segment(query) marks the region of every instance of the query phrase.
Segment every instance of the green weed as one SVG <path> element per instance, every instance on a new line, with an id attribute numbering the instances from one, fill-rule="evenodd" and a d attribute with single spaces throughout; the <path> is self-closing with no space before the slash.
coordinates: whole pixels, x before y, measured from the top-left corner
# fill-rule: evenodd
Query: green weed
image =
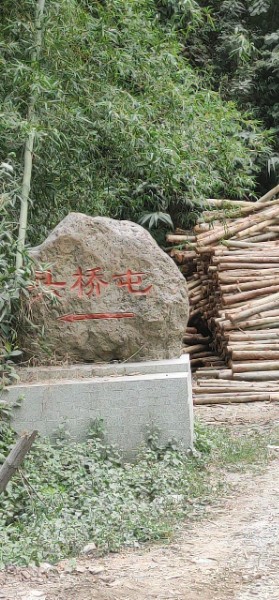
<path id="1" fill-rule="evenodd" d="M 55 444 L 47 440 L 38 440 L 25 462 L 24 469 L 15 476 L 0 499 L 0 533 L 2 541 L 0 553 L 0 564 L 22 564 L 39 563 L 44 561 L 55 562 L 63 558 L 77 555 L 87 542 L 94 541 L 99 553 L 118 550 L 122 546 L 131 546 L 150 541 L 171 539 L 179 523 L 187 517 L 201 514 L 206 506 L 219 494 L 222 485 L 223 469 L 226 465 L 237 467 L 261 461 L 266 445 L 266 439 L 258 435 L 253 435 L 247 439 L 232 436 L 228 431 L 196 425 L 196 451 L 192 454 L 186 454 L 172 442 L 164 447 L 160 446 L 156 435 L 150 436 L 148 445 L 142 448 L 135 463 L 124 465 L 118 452 L 105 444 L 102 432 L 97 429 L 82 443 L 71 443 L 60 437 Z M 10 430 L 4 428 L 2 432 L 1 455 L 2 461 L 13 440 Z M 220 476 L 216 474 L 220 466 Z"/>

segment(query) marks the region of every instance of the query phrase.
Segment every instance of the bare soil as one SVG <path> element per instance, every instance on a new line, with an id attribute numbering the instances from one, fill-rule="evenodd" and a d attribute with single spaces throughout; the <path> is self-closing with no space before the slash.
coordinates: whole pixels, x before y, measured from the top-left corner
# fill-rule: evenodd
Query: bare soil
<path id="1" fill-rule="evenodd" d="M 263 600 L 278 600 L 279 596 L 279 449 L 270 448 L 271 460 L 268 466 L 255 475 L 254 470 L 249 473 L 237 472 L 227 474 L 230 485 L 229 496 L 220 498 L 206 513 L 202 521 L 186 523 L 178 538 L 170 545 L 154 545 L 150 547 L 111 555 L 103 559 L 91 558 L 80 558 L 74 564 L 69 561 L 62 561 L 55 570 L 49 567 L 26 569 L 11 568 L 0 576 L 0 599 L 11 600 L 147 600 L 252 600 L 256 598 Z M 196 414 L 200 420 L 210 423 L 228 425 L 244 432 L 256 428 L 264 431 L 279 422 L 279 404 L 257 404 L 197 407 Z"/>

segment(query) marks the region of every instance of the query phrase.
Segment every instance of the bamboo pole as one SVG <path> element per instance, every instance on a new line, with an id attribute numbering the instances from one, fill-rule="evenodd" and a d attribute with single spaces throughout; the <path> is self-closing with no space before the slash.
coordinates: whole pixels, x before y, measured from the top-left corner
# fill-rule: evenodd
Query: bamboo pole
<path id="1" fill-rule="evenodd" d="M 204 337 L 200 334 L 194 335 L 194 333 L 191 337 L 191 335 L 184 335 L 183 338 L 183 343 L 187 344 L 189 346 L 193 346 L 197 344 L 208 345 L 210 338 L 209 336 L 205 337 Z"/>
<path id="2" fill-rule="evenodd" d="M 257 292 L 261 290 L 269 290 L 274 287 L 279 287 L 279 277 L 277 278 L 268 277 L 263 280 L 254 280 L 254 279 L 244 283 L 240 282 L 236 282 L 233 284 L 220 284 L 220 288 L 223 294 L 225 304 L 225 299 L 234 298 L 246 291 Z M 230 296 L 229 293 L 231 292 L 239 292 Z"/>
<path id="3" fill-rule="evenodd" d="M 225 284 L 230 283 L 238 283 L 251 282 L 251 270 L 238 270 L 227 272 L 218 272 L 218 281 Z M 252 279 L 254 280 L 263 281 L 263 274 L 265 278 L 270 278 L 279 277 L 279 272 L 273 269 L 271 270 L 265 270 L 265 272 L 261 271 L 253 271 L 253 275 Z"/>
<path id="4" fill-rule="evenodd" d="M 35 136 L 35 128 L 34 124 L 35 114 L 35 108 L 38 92 L 33 92 L 30 101 L 28 112 L 28 120 L 31 127 L 30 132 L 28 135 L 24 151 L 24 157 L 23 176 L 21 194 L 21 203 L 19 223 L 19 228 L 16 259 L 16 269 L 18 270 L 22 267 L 23 259 L 23 252 L 25 244 L 27 226 L 28 212 L 28 204 L 31 182 L 33 158 L 33 151 Z M 42 44 L 42 26 L 45 2 L 45 0 L 37 0 L 35 18 L 35 30 L 34 49 L 31 56 L 31 59 L 33 66 L 39 62 Z"/>
<path id="5" fill-rule="evenodd" d="M 246 321 L 241 322 L 241 329 L 270 329 L 279 327 L 279 314 L 278 317 L 264 317 L 266 318 L 258 317 L 253 318 L 255 319 L 250 319 Z M 222 320 L 221 324 L 220 322 L 221 328 L 228 330 L 235 329 L 235 325 L 231 321 L 227 320 Z M 217 323 L 219 319 L 215 319 Z"/>
<path id="6" fill-rule="evenodd" d="M 194 335 L 198 334 L 198 332 L 196 328 L 194 327 L 187 327 L 185 330 L 185 334 L 189 333 L 190 334 L 194 334 Z"/>
<path id="7" fill-rule="evenodd" d="M 256 352 L 279 351 L 279 342 L 273 343 L 270 341 L 266 343 L 250 342 L 249 344 L 244 342 L 240 342 L 228 345 L 227 348 L 227 352 L 230 353 L 241 351 L 249 352 L 250 351 Z"/>
<path id="8" fill-rule="evenodd" d="M 228 263 L 233 263 L 237 262 L 237 263 L 241 269 L 242 263 L 259 263 L 260 268 L 264 268 L 263 265 L 273 263 L 278 267 L 279 259 L 279 254 L 278 249 L 274 255 L 271 250 L 268 257 L 252 251 L 248 253 L 241 255 L 234 253 L 231 255 L 225 255 L 217 256 L 215 255 L 212 259 L 212 264 L 222 264 L 223 262 Z"/>
<path id="9" fill-rule="evenodd" d="M 246 310 L 239 309 L 235 309 L 235 313 L 226 313 L 226 315 L 232 322 L 237 323 L 241 322 L 246 319 L 252 316 L 257 315 L 263 312 L 279 307 L 279 297 L 273 299 L 269 302 L 267 302 L 265 297 L 259 305 L 255 300 L 252 306 Z M 278 312 L 278 319 L 279 317 L 279 310 Z"/>
<path id="10" fill-rule="evenodd" d="M 204 345 L 202 344 L 197 344 L 199 345 L 188 346 L 183 348 L 183 353 L 194 354 L 201 351 L 202 353 L 204 350 Z"/>
<path id="11" fill-rule="evenodd" d="M 249 248 L 253 248 L 255 245 L 255 243 L 246 241 L 240 241 L 232 239 L 231 240 L 227 240 L 223 242 L 223 245 L 228 247 L 231 248 L 244 248 L 242 249 Z"/>
<path id="12" fill-rule="evenodd" d="M 275 292 L 275 293 L 269 295 L 264 298 L 257 298 L 250 300 L 246 303 L 245 304 L 247 307 L 247 311 L 251 308 L 257 307 L 263 309 L 264 306 L 268 303 L 268 304 L 273 303 L 275 304 L 279 299 L 279 292 Z M 231 314 L 237 314 L 239 313 L 244 314 L 244 312 L 241 307 L 239 309 L 235 309 Z"/>
<path id="13" fill-rule="evenodd" d="M 274 232 L 266 232 L 268 233 L 259 234 L 255 236 L 249 237 L 250 241 L 256 243 L 262 241 L 260 242 L 264 242 L 268 240 L 272 240 L 272 241 L 276 240 L 277 236 Z M 268 230 L 268 226 L 266 229 Z"/>
<path id="14" fill-rule="evenodd" d="M 217 242 L 221 239 L 229 236 L 236 235 L 243 231 L 247 230 L 251 227 L 253 227 L 253 231 L 260 231 L 264 226 L 263 225 L 267 220 L 270 221 L 274 215 L 278 214 L 278 206 L 275 207 L 271 207 L 263 211 L 260 211 L 260 214 L 253 215 L 253 217 L 247 217 L 243 219 L 237 219 L 238 223 L 237 221 L 234 225 L 223 226 L 217 229 L 211 233 L 205 232 L 204 234 L 200 234 L 197 241 L 198 245 L 203 245 L 204 241 L 206 245 L 211 244 Z M 265 215 L 269 219 L 264 219 Z M 256 225 L 258 227 L 255 229 Z"/>
<path id="15" fill-rule="evenodd" d="M 166 241 L 169 243 L 174 243 L 178 244 L 184 242 L 195 242 L 196 238 L 196 237 L 192 235 L 182 234 L 184 235 L 172 234 L 168 234 L 166 237 Z"/>
<path id="16" fill-rule="evenodd" d="M 233 331 L 229 333 L 227 337 L 230 341 L 233 340 L 240 341 L 251 340 L 274 339 L 279 339 L 279 328 L 276 332 L 276 330 L 266 331 L 251 331 L 247 332 L 245 331 L 241 333 L 237 331 Z"/>
<path id="17" fill-rule="evenodd" d="M 279 370 L 275 370 L 273 371 L 262 371 L 252 372 L 234 373 L 232 377 L 236 380 L 253 381 L 278 381 L 279 377 Z"/>
<path id="18" fill-rule="evenodd" d="M 267 361 L 269 360 L 265 360 L 261 361 L 257 360 L 255 362 L 251 361 L 247 362 L 232 362 L 231 366 L 233 373 L 238 373 L 254 371 L 258 372 L 259 371 L 264 370 L 271 371 L 269 370 L 275 371 L 279 371 L 279 361 L 277 360 Z"/>
<path id="19" fill-rule="evenodd" d="M 279 193 L 279 184 L 278 184 L 263 196 L 262 197 L 258 199 L 257 203 L 261 203 L 269 201 L 269 200 L 277 194 Z"/>
<path id="20" fill-rule="evenodd" d="M 255 298 L 259 296 L 265 296 L 274 292 L 279 291 L 279 284 L 276 286 L 270 286 L 270 288 L 264 288 L 256 290 L 253 290 L 232 295 L 231 296 L 223 297 L 223 304 L 226 305 L 234 304 L 235 305 L 241 302 L 247 301 L 247 300 Z"/>
<path id="21" fill-rule="evenodd" d="M 273 396 L 270 394 L 259 394 L 254 394 L 240 395 L 234 394 L 227 396 L 221 395 L 220 397 L 214 396 L 194 397 L 193 401 L 194 405 L 219 404 L 228 404 L 243 403 L 265 401 L 279 401 L 279 394 L 274 394 Z"/>
<path id="22" fill-rule="evenodd" d="M 257 209 L 257 202 L 253 202 L 240 200 L 222 199 L 207 199 L 204 201 L 210 205 L 211 205 L 223 208 L 227 208 L 228 204 L 233 208 L 236 206 L 245 208 L 259 210 L 259 206 Z"/>
<path id="23" fill-rule="evenodd" d="M 240 361 L 261 360 L 279 360 L 279 350 L 268 350 L 232 350 L 232 361 Z"/>
<path id="24" fill-rule="evenodd" d="M 249 392 L 258 389 L 269 390 L 278 392 L 278 386 L 273 382 L 248 382 L 243 381 L 240 382 L 233 379 L 229 380 L 218 379 L 214 378 L 210 379 L 210 374 L 208 379 L 199 379 L 193 382 L 193 389 L 194 391 L 205 389 L 215 393 L 215 390 L 222 390 L 226 391 L 235 390 L 239 391 L 247 389 Z"/>
<path id="25" fill-rule="evenodd" d="M 212 233 L 208 232 L 203 233 L 197 236 L 197 244 L 200 245 L 204 244 L 206 245 L 215 243 L 223 238 L 235 236 L 237 238 L 249 235 L 252 233 L 260 231 L 269 225 L 272 225 L 274 217 L 279 214 L 279 209 L 277 205 L 259 212 L 255 215 L 247 217 L 243 219 L 237 219 L 233 225 L 222 226 L 214 229 Z"/>
<path id="26" fill-rule="evenodd" d="M 235 257 L 235 262 L 219 262 L 218 267 L 216 265 L 210 266 L 208 270 L 212 272 L 223 271 L 228 271 L 233 270 L 231 271 L 241 270 L 251 272 L 251 270 L 254 270 L 260 274 L 265 275 L 266 271 L 270 274 L 278 274 L 279 265 L 275 264 L 271 262 L 261 263 L 254 263 L 253 261 L 249 262 L 249 257 L 246 258 L 247 262 L 241 264 L 237 261 L 237 257 Z"/>

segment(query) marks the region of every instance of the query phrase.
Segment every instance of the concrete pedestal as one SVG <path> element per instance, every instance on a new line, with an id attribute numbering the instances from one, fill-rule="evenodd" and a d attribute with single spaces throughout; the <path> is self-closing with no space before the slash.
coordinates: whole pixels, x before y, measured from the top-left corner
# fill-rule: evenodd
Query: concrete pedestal
<path id="1" fill-rule="evenodd" d="M 91 422 L 97 419 L 103 419 L 108 441 L 114 444 L 124 452 L 124 456 L 129 457 L 133 456 L 144 439 L 148 427 L 154 427 L 160 431 L 160 443 L 166 443 L 170 438 L 175 438 L 185 450 L 193 446 L 193 421 L 191 377 L 189 358 L 186 354 L 178 359 L 132 363 L 126 363 L 75 365 L 68 367 L 27 368 L 19 370 L 20 383 L 12 386 L 3 392 L 1 398 L 13 404 L 19 397 L 23 398 L 20 407 L 14 410 L 13 425 L 19 433 L 37 428 L 41 435 L 53 436 L 59 425 L 64 425 L 74 439 L 81 440 L 85 438 Z"/>

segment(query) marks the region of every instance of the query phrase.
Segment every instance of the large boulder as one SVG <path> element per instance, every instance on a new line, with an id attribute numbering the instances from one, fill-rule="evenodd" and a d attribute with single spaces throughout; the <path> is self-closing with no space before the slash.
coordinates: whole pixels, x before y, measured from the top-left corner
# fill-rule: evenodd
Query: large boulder
<path id="1" fill-rule="evenodd" d="M 37 282 L 32 291 L 31 306 L 33 320 L 44 333 L 43 342 L 39 335 L 33 332 L 25 346 L 28 354 L 41 359 L 44 353 L 52 358 L 79 362 L 123 360 L 157 359 L 177 357 L 181 352 L 181 340 L 188 320 L 188 303 L 186 281 L 174 263 L 160 248 L 148 232 L 136 223 L 100 217 L 93 218 L 79 213 L 71 213 L 59 224 L 41 245 L 31 250 L 31 255 L 38 266 Z"/>

